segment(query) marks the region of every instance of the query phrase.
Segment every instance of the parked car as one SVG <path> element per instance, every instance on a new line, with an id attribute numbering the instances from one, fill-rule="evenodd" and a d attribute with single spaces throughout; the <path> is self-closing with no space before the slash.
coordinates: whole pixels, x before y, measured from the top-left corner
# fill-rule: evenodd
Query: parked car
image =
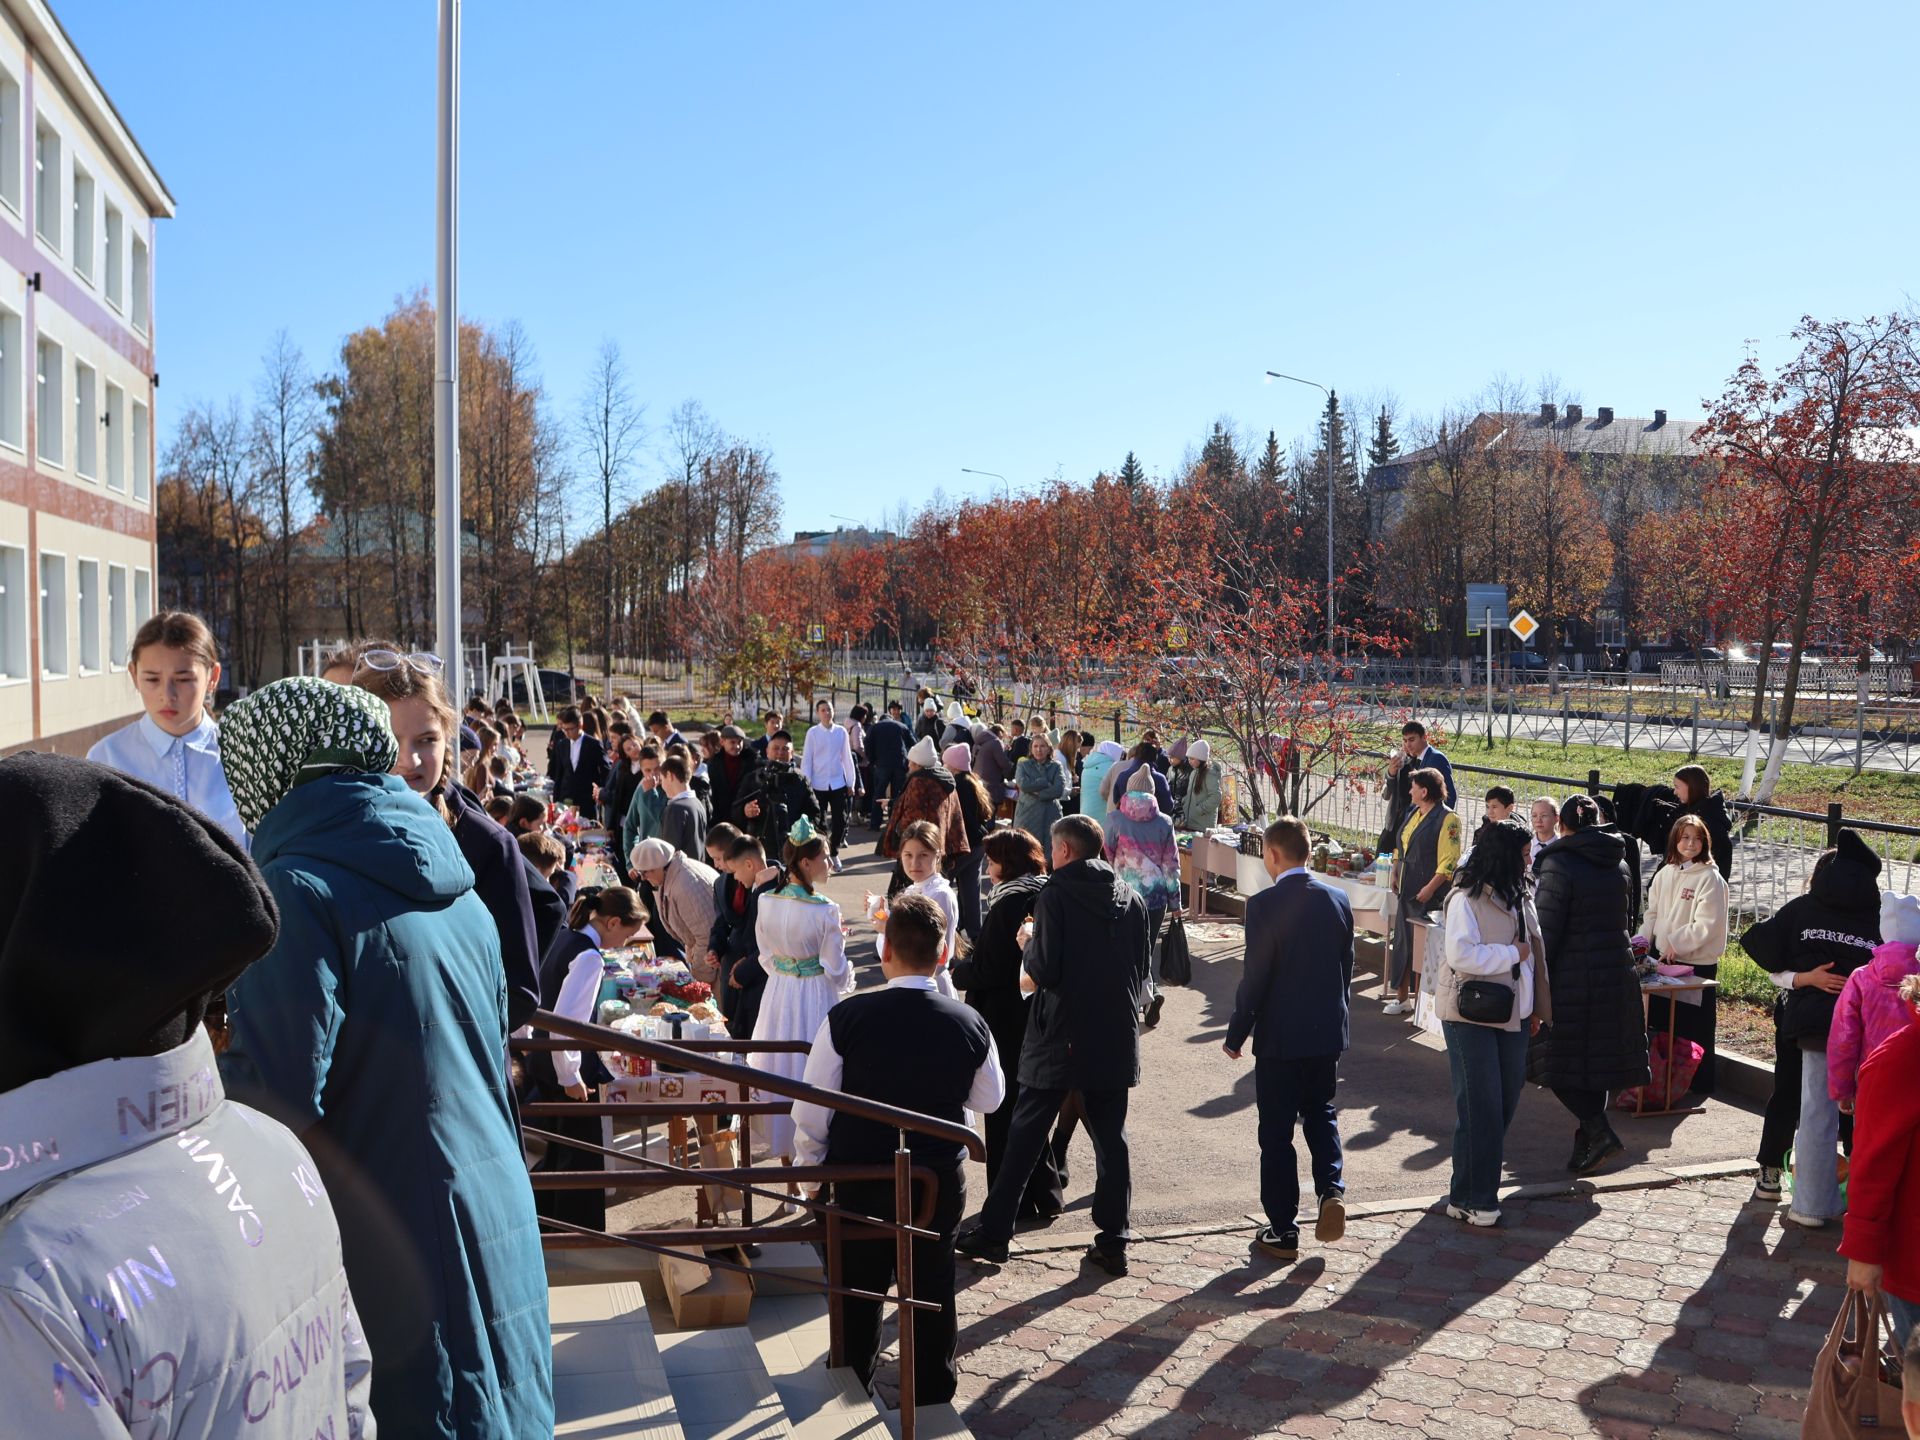
<path id="1" fill-rule="evenodd" d="M 1511 663 L 1515 669 L 1530 673 L 1564 675 L 1571 673 L 1568 665 L 1561 661 L 1550 661 L 1548 657 L 1537 651 L 1529 649 L 1522 649 L 1511 652 Z"/>
<path id="2" fill-rule="evenodd" d="M 542 696 L 548 705 L 574 703 L 587 697 L 588 691 L 586 683 L 568 672 L 543 668 L 538 671 Z M 529 702 L 525 678 L 516 676 L 511 685 L 510 698 L 515 706 L 526 706 Z"/>
<path id="3" fill-rule="evenodd" d="M 1698 646 L 1678 649 L 1660 658 L 1681 663 L 1694 664 L 1716 664 L 1723 663 L 1729 659 L 1729 654 L 1724 648 L 1713 646 Z"/>

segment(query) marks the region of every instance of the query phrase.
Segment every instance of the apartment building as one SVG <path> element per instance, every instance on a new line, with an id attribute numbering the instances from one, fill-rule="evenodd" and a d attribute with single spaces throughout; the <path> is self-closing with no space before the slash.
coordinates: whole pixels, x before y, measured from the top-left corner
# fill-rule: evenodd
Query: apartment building
<path id="1" fill-rule="evenodd" d="M 174 200 L 55 16 L 42 0 L 0 0 L 0 753 L 29 746 L 77 754 L 141 709 L 125 667 L 128 640 L 154 608 L 156 559 L 153 280 L 154 222 L 174 215 Z"/>

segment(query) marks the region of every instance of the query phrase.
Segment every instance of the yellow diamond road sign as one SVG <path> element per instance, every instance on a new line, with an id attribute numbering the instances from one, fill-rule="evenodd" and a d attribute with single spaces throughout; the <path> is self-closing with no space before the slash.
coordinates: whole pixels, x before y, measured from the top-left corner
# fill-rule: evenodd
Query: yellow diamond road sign
<path id="1" fill-rule="evenodd" d="M 1521 610 L 1511 617 L 1509 624 L 1510 631 L 1524 644 L 1539 630 L 1539 623 L 1526 610 Z"/>

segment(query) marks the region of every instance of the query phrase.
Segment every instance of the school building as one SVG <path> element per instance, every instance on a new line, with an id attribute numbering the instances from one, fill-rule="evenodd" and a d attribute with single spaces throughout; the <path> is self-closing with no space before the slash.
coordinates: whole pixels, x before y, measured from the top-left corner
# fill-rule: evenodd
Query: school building
<path id="1" fill-rule="evenodd" d="M 125 668 L 129 638 L 154 609 L 156 559 L 153 283 L 154 224 L 174 214 L 174 199 L 49 7 L 40 0 L 0 0 L 0 754 L 28 746 L 77 754 L 141 710 Z"/>

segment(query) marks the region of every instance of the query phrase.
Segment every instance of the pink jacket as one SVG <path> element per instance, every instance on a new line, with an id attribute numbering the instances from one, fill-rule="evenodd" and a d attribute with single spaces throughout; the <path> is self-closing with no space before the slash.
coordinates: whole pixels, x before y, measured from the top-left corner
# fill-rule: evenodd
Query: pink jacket
<path id="1" fill-rule="evenodd" d="M 1916 960 L 1916 945 L 1909 943 L 1884 943 L 1875 948 L 1871 961 L 1851 974 L 1837 1004 L 1828 1040 L 1827 1063 L 1829 1096 L 1836 1101 L 1855 1099 L 1860 1065 L 1887 1039 L 1903 1030 L 1914 1018 L 1914 1010 L 1898 997 L 1898 986 L 1905 977 L 1920 972 L 1920 960 Z"/>

